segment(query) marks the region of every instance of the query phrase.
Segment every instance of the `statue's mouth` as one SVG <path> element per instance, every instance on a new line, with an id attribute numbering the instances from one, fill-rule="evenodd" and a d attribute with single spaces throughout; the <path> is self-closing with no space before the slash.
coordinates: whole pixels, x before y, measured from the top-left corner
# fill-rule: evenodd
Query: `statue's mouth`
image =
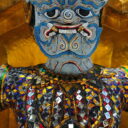
<path id="1" fill-rule="evenodd" d="M 81 24 L 77 25 L 69 25 L 71 26 L 67 25 L 68 26 L 64 25 L 54 25 L 50 23 L 48 23 L 47 27 L 48 25 L 48 30 L 45 31 L 45 35 L 47 39 L 48 38 L 54 36 L 58 34 L 72 34 L 79 33 L 83 35 L 85 37 L 86 37 L 90 38 L 92 35 L 91 29 L 90 31 L 87 27 L 88 25 L 88 23 Z"/>
<path id="2" fill-rule="evenodd" d="M 68 62 L 64 62 L 61 67 L 60 69 L 60 73 L 62 71 L 65 65 L 66 65 L 66 67 L 69 65 L 71 65 L 75 67 L 79 72 L 83 72 L 83 71 L 80 66 L 80 64 L 79 66 L 76 62 L 72 61 L 66 61 Z"/>

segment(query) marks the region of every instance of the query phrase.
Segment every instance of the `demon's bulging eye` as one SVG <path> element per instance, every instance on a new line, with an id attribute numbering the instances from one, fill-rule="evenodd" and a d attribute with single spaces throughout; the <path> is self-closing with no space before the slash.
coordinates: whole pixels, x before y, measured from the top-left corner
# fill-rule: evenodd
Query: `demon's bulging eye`
<path id="1" fill-rule="evenodd" d="M 92 12 L 88 9 L 81 8 L 77 8 L 79 9 L 76 9 L 76 13 L 81 17 L 83 18 L 87 18 L 93 16 Z"/>
<path id="2" fill-rule="evenodd" d="M 58 9 L 51 9 L 47 11 L 43 14 L 47 17 L 50 18 L 55 18 L 59 16 L 60 14 L 60 10 Z"/>

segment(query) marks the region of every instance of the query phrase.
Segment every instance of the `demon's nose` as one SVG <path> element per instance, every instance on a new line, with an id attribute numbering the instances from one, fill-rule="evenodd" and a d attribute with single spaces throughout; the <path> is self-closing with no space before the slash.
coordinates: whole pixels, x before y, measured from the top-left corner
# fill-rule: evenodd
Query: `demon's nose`
<path id="1" fill-rule="evenodd" d="M 62 14 L 64 19 L 64 22 L 68 23 L 72 23 L 75 16 L 75 14 L 73 10 L 69 9 L 65 9 Z"/>

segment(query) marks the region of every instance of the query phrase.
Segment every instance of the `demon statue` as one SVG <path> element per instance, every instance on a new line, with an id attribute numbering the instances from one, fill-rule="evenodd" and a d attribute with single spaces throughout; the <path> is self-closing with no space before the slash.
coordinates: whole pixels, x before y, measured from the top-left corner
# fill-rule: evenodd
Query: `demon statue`
<path id="1" fill-rule="evenodd" d="M 42 52 L 49 58 L 47 63 L 25 68 L 15 68 L 8 65 L 2 65 L 0 69 L 0 111 L 8 107 L 14 107 L 17 114 L 17 120 L 20 128 L 91 128 L 117 128 L 119 127 L 121 112 L 123 110 L 127 110 L 128 105 L 128 70 L 124 67 L 115 69 L 107 68 L 93 64 L 90 59 L 91 54 L 95 51 L 99 40 L 102 29 L 100 25 L 100 20 L 101 10 L 108 0 L 28 0 L 34 7 L 34 12 L 33 16 L 35 17 L 34 34 L 36 40 Z"/>

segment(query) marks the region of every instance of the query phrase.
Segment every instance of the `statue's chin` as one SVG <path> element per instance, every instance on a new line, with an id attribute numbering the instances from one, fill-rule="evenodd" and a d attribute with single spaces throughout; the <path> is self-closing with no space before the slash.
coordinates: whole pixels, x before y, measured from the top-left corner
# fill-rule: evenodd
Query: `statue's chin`
<path id="1" fill-rule="evenodd" d="M 69 74 L 74 75 L 81 74 L 82 72 L 80 68 L 81 67 L 79 67 L 75 64 L 71 63 L 67 63 L 63 65 L 60 69 L 60 73 L 63 74 L 68 74 L 71 75 Z"/>
<path id="2" fill-rule="evenodd" d="M 49 58 L 47 63 L 45 65 L 47 68 L 55 72 L 56 73 L 71 75 L 77 75 L 86 73 L 89 69 L 93 67 L 93 65 L 90 59 L 91 58 L 83 58 L 85 59 L 78 58 L 72 55 L 66 55 L 64 56 L 63 56 L 59 58 Z"/>

